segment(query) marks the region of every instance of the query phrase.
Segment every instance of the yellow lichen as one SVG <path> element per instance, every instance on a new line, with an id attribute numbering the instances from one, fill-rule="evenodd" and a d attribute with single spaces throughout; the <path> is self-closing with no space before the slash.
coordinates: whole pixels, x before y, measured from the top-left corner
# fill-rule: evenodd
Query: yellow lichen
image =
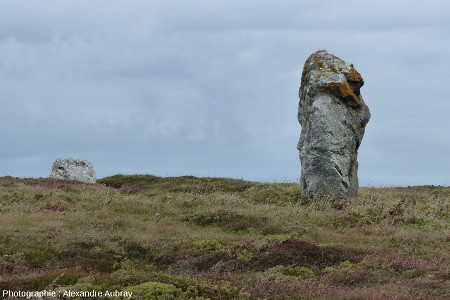
<path id="1" fill-rule="evenodd" d="M 315 57 L 314 60 L 315 64 L 319 69 L 323 69 L 324 65 L 322 61 L 317 57 Z"/>
<path id="2" fill-rule="evenodd" d="M 353 81 L 362 81 L 362 77 L 360 73 L 356 71 L 352 66 L 348 72 L 346 72 L 346 76 L 348 80 Z"/>
<path id="3" fill-rule="evenodd" d="M 312 79 L 307 74 L 313 69 L 317 69 L 321 71 L 345 75 L 347 81 L 339 82 L 334 82 L 324 83 L 325 87 L 337 96 L 341 98 L 351 106 L 357 107 L 361 106 L 368 110 L 367 106 L 357 92 L 355 93 L 357 83 L 359 87 L 364 83 L 361 75 L 351 64 L 350 66 L 337 57 L 329 53 L 325 50 L 319 50 L 309 56 L 305 63 L 302 74 L 301 86 L 303 90 L 308 84 L 308 79 Z M 319 73 L 314 79 L 314 83 L 318 83 L 323 75 Z"/>
<path id="4" fill-rule="evenodd" d="M 330 83 L 326 83 L 325 85 L 340 96 L 344 98 L 348 98 L 350 97 L 354 102 L 355 103 L 360 106 L 363 105 L 361 99 L 354 93 L 353 89 L 348 82 L 332 82 Z"/>

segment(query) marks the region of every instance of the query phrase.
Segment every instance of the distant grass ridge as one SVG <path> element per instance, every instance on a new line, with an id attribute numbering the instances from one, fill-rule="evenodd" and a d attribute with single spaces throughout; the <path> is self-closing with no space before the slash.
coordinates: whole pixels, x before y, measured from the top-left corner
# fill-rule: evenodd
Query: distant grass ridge
<path id="1" fill-rule="evenodd" d="M 241 192 L 255 185 L 255 183 L 242 180 L 226 178 L 202 178 L 191 176 L 169 177 L 159 177 L 151 175 L 123 175 L 119 174 L 98 180 L 97 182 L 112 187 L 121 189 L 130 192 L 136 192 L 145 190 L 150 191 L 179 192 L 199 192 L 203 193 L 220 192 Z"/>
<path id="2" fill-rule="evenodd" d="M 349 201 L 316 202 L 304 201 L 297 183 L 262 183 L 228 178 L 164 177 L 149 175 L 118 175 L 102 178 L 95 184 L 44 178 L 0 177 L 0 289 L 26 290 L 59 289 L 86 290 L 132 290 L 138 299 L 343 299 L 450 299 L 450 187 L 423 186 L 400 188 L 361 188 L 357 199 Z"/>

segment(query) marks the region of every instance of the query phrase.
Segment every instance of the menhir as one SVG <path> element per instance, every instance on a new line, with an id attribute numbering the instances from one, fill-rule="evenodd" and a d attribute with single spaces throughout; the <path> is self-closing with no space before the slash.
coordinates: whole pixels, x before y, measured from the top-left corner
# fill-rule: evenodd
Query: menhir
<path id="1" fill-rule="evenodd" d="M 301 167 L 301 185 L 304 197 L 311 199 L 327 199 L 346 198 L 356 196 L 358 188 L 358 171 L 357 153 L 364 134 L 365 127 L 370 118 L 370 112 L 360 93 L 360 89 L 364 83 L 360 73 L 356 71 L 353 66 L 324 50 L 320 50 L 312 54 L 305 62 L 301 81 L 298 119 L 301 125 L 301 134 L 298 148 L 300 152 Z"/>
<path id="2" fill-rule="evenodd" d="M 69 158 L 67 159 L 57 159 L 53 164 L 51 173 L 50 178 L 64 179 L 71 180 L 76 180 L 88 183 L 96 183 L 96 175 L 95 170 L 93 166 L 90 162 L 86 160 L 82 160 L 78 159 Z"/>

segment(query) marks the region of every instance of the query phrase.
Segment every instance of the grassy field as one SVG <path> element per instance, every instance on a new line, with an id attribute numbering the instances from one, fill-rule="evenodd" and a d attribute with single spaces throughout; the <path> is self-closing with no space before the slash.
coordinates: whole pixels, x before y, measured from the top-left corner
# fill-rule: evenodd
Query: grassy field
<path id="1" fill-rule="evenodd" d="M 116 175 L 99 180 L 94 184 L 48 179 L 0 178 L 0 290 L 17 290 L 128 291 L 133 292 L 133 299 L 378 299 L 450 299 L 450 188 L 429 186 L 398 188 L 361 188 L 357 199 L 351 201 L 311 202 L 303 200 L 297 183 L 263 183 L 221 178 L 174 177 L 164 178 L 147 175 Z"/>

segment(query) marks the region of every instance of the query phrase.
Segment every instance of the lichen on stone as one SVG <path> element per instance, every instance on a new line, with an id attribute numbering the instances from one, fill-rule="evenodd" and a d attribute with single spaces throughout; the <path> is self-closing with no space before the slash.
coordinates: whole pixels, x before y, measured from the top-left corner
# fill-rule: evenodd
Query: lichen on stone
<path id="1" fill-rule="evenodd" d="M 319 50 L 311 55 L 307 60 L 302 75 L 302 86 L 306 87 L 309 82 L 314 82 L 316 88 L 321 88 L 324 92 L 328 92 L 333 94 L 349 105 L 355 107 L 364 106 L 367 110 L 368 108 L 361 97 L 360 98 L 359 90 L 364 84 L 361 74 L 354 68 L 353 64 L 348 64 L 337 57 L 329 53 L 325 50 Z M 304 90 L 300 90 L 301 94 L 305 92 Z"/>

